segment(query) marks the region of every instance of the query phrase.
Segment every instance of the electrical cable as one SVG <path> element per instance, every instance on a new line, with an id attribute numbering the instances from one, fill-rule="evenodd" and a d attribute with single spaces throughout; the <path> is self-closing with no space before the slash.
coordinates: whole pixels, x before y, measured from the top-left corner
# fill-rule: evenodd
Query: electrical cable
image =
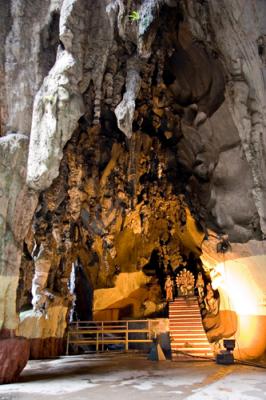
<path id="1" fill-rule="evenodd" d="M 203 356 L 196 356 L 190 353 L 184 352 L 180 350 L 175 350 L 171 352 L 177 355 L 184 355 L 190 357 L 190 358 L 201 359 L 213 361 L 215 361 L 215 358 L 211 357 Z"/>
<path id="2" fill-rule="evenodd" d="M 201 360 L 216 361 L 216 359 L 212 357 L 200 356 L 196 356 L 190 353 L 179 351 L 173 351 L 171 352 L 177 355 L 183 355 L 188 357 L 193 358 L 200 361 Z M 234 364 L 238 364 L 248 366 L 259 368 L 266 369 L 266 364 L 261 364 L 249 361 L 245 361 L 237 359 L 234 358 Z"/>
<path id="3" fill-rule="evenodd" d="M 234 360 L 239 364 L 247 366 L 250 366 L 258 368 L 266 369 L 266 364 L 254 363 L 256 362 L 249 361 L 245 361 L 237 359 Z"/>

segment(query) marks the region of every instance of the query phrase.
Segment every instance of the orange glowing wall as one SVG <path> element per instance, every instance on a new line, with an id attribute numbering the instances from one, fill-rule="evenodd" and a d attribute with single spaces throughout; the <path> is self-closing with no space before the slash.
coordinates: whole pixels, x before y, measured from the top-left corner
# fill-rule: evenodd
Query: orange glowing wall
<path id="1" fill-rule="evenodd" d="M 265 294 L 266 288 L 266 256 L 253 256 L 249 257 L 236 259 L 217 264 L 211 272 L 212 284 L 213 288 L 218 290 L 220 294 L 220 311 L 235 311 L 237 315 L 237 328 L 235 336 L 236 342 L 236 348 L 234 353 L 236 358 L 249 359 L 260 357 L 266 350 L 266 298 Z"/>

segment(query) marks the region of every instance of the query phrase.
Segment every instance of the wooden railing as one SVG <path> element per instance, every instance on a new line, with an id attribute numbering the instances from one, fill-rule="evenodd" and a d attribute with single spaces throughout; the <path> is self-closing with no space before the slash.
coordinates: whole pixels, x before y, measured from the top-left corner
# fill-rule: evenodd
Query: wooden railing
<path id="1" fill-rule="evenodd" d="M 124 344 L 124 350 L 129 350 L 130 343 L 152 343 L 151 324 L 151 320 L 128 320 L 126 321 L 78 321 L 70 324 L 67 333 L 67 341 L 66 354 L 69 354 L 69 344 L 80 345 L 95 345 L 97 353 L 99 350 L 104 351 L 105 345 L 112 344 Z M 144 338 L 138 338 L 139 334 L 144 334 Z"/>

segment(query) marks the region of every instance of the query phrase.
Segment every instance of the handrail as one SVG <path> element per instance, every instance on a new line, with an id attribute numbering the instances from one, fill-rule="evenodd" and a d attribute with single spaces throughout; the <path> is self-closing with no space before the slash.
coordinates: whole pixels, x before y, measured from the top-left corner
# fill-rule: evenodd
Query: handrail
<path id="1" fill-rule="evenodd" d="M 95 320 L 81 321 L 74 321 L 69 324 L 69 325 L 82 324 L 86 323 L 97 324 L 97 323 L 100 324 L 113 323 L 113 324 L 130 323 L 134 322 L 135 323 L 146 323 L 151 320 L 147 319 L 137 320 L 133 320 L 129 319 L 131 320 L 116 320 L 118 321 L 111 320 L 99 321 Z"/>
<path id="2" fill-rule="evenodd" d="M 76 321 L 69 324 L 67 335 L 67 341 L 66 354 L 69 355 L 69 344 L 95 344 L 97 353 L 99 349 L 100 344 L 103 352 L 105 344 L 120 343 L 124 344 L 126 352 L 129 350 L 129 343 L 152 343 L 151 325 L 151 321 L 146 319 L 147 320 L 131 320 L 109 321 Z M 133 333 L 138 334 L 144 333 L 146 338 L 134 338 L 136 339 L 129 338 L 129 334 Z M 133 323 L 144 323 L 144 326 L 139 328 L 129 326 Z M 90 337 L 84 337 L 84 335 L 90 335 Z"/>

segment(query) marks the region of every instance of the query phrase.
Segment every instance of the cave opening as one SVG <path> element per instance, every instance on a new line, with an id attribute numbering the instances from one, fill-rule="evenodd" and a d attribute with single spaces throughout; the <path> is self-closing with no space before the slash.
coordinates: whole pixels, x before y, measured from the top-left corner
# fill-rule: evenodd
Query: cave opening
<path id="1" fill-rule="evenodd" d="M 149 55 L 137 61 L 137 44 L 133 43 L 136 26 L 132 23 L 128 28 L 132 35 L 124 44 L 116 30 L 113 43 L 106 55 L 106 64 L 100 80 L 86 70 L 81 96 L 84 106 L 75 131 L 65 145 L 58 175 L 49 188 L 41 192 L 31 228 L 25 241 L 19 292 L 21 310 L 32 300 L 34 312 L 42 310 L 44 315 L 55 314 L 59 325 L 64 327 L 58 313 L 69 315 L 72 300 L 67 285 L 71 269 L 74 264 L 76 302 L 71 312 L 71 321 L 113 321 L 170 317 L 165 284 L 168 274 L 173 282 L 173 297 L 177 302 L 188 295 L 175 283 L 184 269 L 188 278 L 192 274 L 194 281 L 190 296 L 199 296 L 198 277 L 200 273 L 204 283 L 200 305 L 202 318 L 211 314 L 205 299 L 208 295 L 211 304 L 218 300 L 218 293 L 208 287 L 211 277 L 201 261 L 203 240 L 207 239 L 208 227 L 215 227 L 216 232 L 222 232 L 224 227 L 212 213 L 216 199 L 216 189 L 224 178 L 213 177 L 221 154 L 226 146 L 220 144 L 221 138 L 213 139 L 215 129 L 206 123 L 224 102 L 225 80 L 221 61 L 212 48 L 193 37 L 179 8 L 174 11 L 172 7 L 164 6 L 161 10 L 161 16 L 150 29 L 156 28 Z M 54 60 L 58 31 L 58 14 L 52 14 L 49 25 L 42 33 L 43 50 L 47 50 L 49 60 Z M 121 118 L 116 109 L 121 103 L 124 113 Z M 217 322 L 218 317 L 212 315 L 208 322 L 207 331 L 213 319 Z M 37 291 L 30 286 L 31 279 L 37 287 Z"/>
<path id="2" fill-rule="evenodd" d="M 56 58 L 57 50 L 60 43 L 59 38 L 59 26 L 60 12 L 55 11 L 49 16 L 49 21 L 40 32 L 40 67 L 42 76 L 45 77 L 49 72 L 53 66 L 55 62 Z"/>
<path id="3" fill-rule="evenodd" d="M 87 274 L 84 269 L 79 259 L 73 264 L 73 269 L 71 275 L 71 279 L 69 283 L 73 297 L 72 309 L 70 311 L 70 322 L 81 321 L 88 321 L 92 320 L 93 312 L 93 289 Z"/>
<path id="4" fill-rule="evenodd" d="M 161 243 L 161 247 L 152 251 L 149 261 L 143 268 L 142 270 L 148 277 L 152 277 L 151 283 L 148 285 L 157 285 L 160 289 L 160 295 L 163 302 L 167 299 L 166 287 L 165 286 L 167 277 L 169 276 L 173 283 L 173 299 L 175 299 L 179 296 L 185 296 L 179 289 L 178 282 L 178 278 L 185 270 L 192 274 L 194 280 L 193 289 L 190 295 L 199 297 L 202 318 L 207 314 L 208 303 L 207 305 L 203 298 L 207 295 L 207 288 L 211 281 L 211 277 L 204 269 L 201 261 L 199 257 L 190 251 L 186 251 L 186 249 L 178 250 L 180 256 L 178 260 L 174 260 L 179 263 L 172 265 L 165 251 L 165 244 Z M 167 303 L 164 303 L 163 309 L 157 313 L 153 314 L 153 317 L 157 317 L 167 315 Z M 203 280 L 203 284 L 202 289 L 199 288 L 197 283 L 200 275 Z M 215 299 L 219 302 L 219 294 L 217 290 L 213 290 L 213 294 Z M 203 293 L 199 293 L 201 289 Z"/>

